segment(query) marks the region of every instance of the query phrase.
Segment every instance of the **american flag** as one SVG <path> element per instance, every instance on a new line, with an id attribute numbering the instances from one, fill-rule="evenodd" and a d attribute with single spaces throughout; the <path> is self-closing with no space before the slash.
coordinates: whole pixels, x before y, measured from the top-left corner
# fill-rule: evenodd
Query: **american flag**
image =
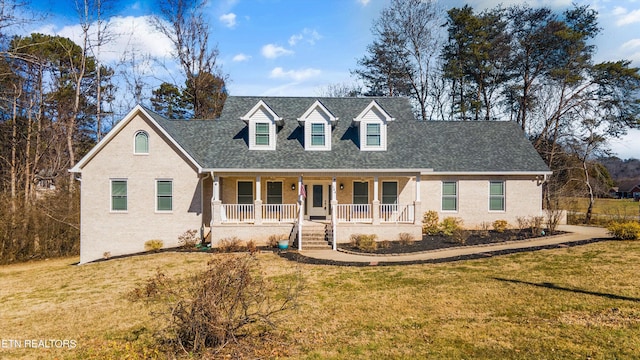
<path id="1" fill-rule="evenodd" d="M 306 192 L 305 185 L 303 183 L 299 183 L 301 184 L 300 187 L 299 195 L 300 195 L 304 198 L 302 199 L 306 199 Z"/>

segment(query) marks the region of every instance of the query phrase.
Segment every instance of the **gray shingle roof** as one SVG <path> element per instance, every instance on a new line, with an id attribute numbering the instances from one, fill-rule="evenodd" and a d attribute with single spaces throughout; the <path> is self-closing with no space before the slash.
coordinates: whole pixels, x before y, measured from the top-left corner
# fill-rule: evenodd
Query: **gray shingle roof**
<path id="1" fill-rule="evenodd" d="M 305 97 L 229 97 L 219 118 L 215 120 L 168 120 L 150 111 L 155 120 L 205 169 L 347 169 L 362 170 L 385 169 L 432 169 L 437 172 L 549 172 L 548 168 L 526 138 L 518 125 L 512 122 L 472 122 L 416 121 L 407 98 L 327 98 Z M 284 118 L 284 126 L 278 129 L 275 151 L 249 150 L 247 125 L 240 119 L 262 99 L 275 113 Z M 303 130 L 296 121 L 317 99 L 339 120 L 332 132 L 332 151 L 305 151 Z M 358 144 L 358 130 L 350 126 L 353 119 L 363 111 L 373 99 L 395 120 L 387 125 L 387 151 L 360 151 Z"/>

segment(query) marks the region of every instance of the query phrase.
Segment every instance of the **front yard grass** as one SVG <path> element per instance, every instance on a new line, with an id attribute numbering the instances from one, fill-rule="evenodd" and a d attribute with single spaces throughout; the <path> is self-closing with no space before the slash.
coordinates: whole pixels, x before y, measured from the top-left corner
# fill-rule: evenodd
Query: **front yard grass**
<path id="1" fill-rule="evenodd" d="M 287 281 L 293 272 L 304 279 L 305 287 L 299 298 L 299 306 L 285 317 L 267 342 L 255 341 L 255 353 L 264 358 L 343 359 L 364 358 L 528 359 L 535 358 L 589 358 L 594 359 L 637 358 L 640 349 L 640 242 L 610 241 L 571 248 L 548 250 L 453 263 L 359 268 L 297 264 L 268 253 L 257 255 L 265 273 L 276 281 Z M 75 339 L 76 349 L 50 349 L 0 348 L 0 358 L 166 358 L 153 334 L 162 324 L 160 318 L 149 315 L 148 309 L 127 299 L 128 292 L 160 268 L 169 275 L 178 275 L 204 269 L 208 260 L 213 254 L 167 252 L 75 266 L 76 258 L 59 259 L 0 267 L 0 339 Z"/>

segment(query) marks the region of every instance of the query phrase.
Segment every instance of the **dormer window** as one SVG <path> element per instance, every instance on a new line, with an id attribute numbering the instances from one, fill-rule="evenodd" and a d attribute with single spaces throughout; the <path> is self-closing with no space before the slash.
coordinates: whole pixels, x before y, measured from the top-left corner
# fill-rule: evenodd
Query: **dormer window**
<path id="1" fill-rule="evenodd" d="M 374 99 L 353 121 L 352 126 L 359 127 L 360 151 L 385 151 L 387 148 L 387 123 L 394 120 Z"/>
<path id="2" fill-rule="evenodd" d="M 263 100 L 260 100 L 246 115 L 240 118 L 247 124 L 249 132 L 249 148 L 252 150 L 276 150 L 276 135 L 277 131 L 276 126 L 283 126 L 283 118 L 278 116 Z"/>
<path id="3" fill-rule="evenodd" d="M 331 130 L 335 125 L 338 120 L 320 101 L 315 101 L 313 105 L 298 119 L 299 124 L 304 127 L 304 142 L 305 150 L 321 150 L 331 150 Z"/>
<path id="4" fill-rule="evenodd" d="M 149 153 L 149 138 L 148 134 L 144 131 L 137 131 L 134 137 L 134 154 L 141 154 L 145 155 Z"/>

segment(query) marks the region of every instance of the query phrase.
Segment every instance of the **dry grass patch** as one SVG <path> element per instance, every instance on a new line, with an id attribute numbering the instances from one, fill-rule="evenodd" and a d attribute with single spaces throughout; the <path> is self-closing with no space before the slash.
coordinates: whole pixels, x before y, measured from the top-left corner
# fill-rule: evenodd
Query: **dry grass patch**
<path id="1" fill-rule="evenodd" d="M 524 253 L 478 260 L 432 265 L 389 266 L 360 268 L 306 265 L 286 261 L 272 254 L 258 254 L 262 270 L 276 282 L 288 282 L 292 270 L 305 278 L 305 290 L 300 294 L 299 305 L 271 336 L 252 343 L 256 357 L 308 359 L 399 358 L 471 358 L 475 359 L 588 358 L 599 359 L 636 357 L 640 348 L 640 277 L 640 242 L 612 241 L 571 248 Z M 78 340 L 78 349 L 44 353 L 39 350 L 0 350 L 0 357 L 117 358 L 164 358 L 166 354 L 156 353 L 158 344 L 153 335 L 157 323 L 124 297 L 136 284 L 153 275 L 158 267 L 168 274 L 181 274 L 205 267 L 212 254 L 161 253 L 79 266 L 70 265 L 78 259 L 66 259 L 0 267 L 3 338 L 70 337 Z"/>

